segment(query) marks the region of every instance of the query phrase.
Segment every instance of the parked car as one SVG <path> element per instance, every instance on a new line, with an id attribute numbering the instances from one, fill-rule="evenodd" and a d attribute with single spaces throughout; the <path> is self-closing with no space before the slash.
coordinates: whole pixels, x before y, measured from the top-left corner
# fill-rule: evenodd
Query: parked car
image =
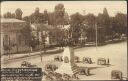
<path id="1" fill-rule="evenodd" d="M 122 72 L 118 70 L 112 70 L 111 75 L 111 79 L 117 79 L 122 80 Z"/>
<path id="2" fill-rule="evenodd" d="M 76 63 L 80 62 L 80 58 L 77 56 L 74 57 L 74 62 Z"/>
<path id="3" fill-rule="evenodd" d="M 104 58 L 98 58 L 97 64 L 100 65 L 106 65 L 107 63 L 106 59 Z"/>
<path id="4" fill-rule="evenodd" d="M 34 67 L 33 68 L 38 66 L 34 65 L 33 66 L 30 62 L 24 61 L 21 63 L 21 67 L 32 67 L 30 68 Z"/>
<path id="5" fill-rule="evenodd" d="M 83 63 L 93 64 L 91 63 L 93 63 L 91 58 L 89 57 L 83 57 Z"/>
<path id="6" fill-rule="evenodd" d="M 45 66 L 45 70 L 48 71 L 54 71 L 59 68 L 55 65 L 53 64 L 46 64 Z"/>
<path id="7" fill-rule="evenodd" d="M 65 73 L 64 73 L 62 77 L 63 77 L 63 80 L 67 80 L 65 81 L 70 80 L 71 80 L 71 76 Z"/>
<path id="8" fill-rule="evenodd" d="M 45 77 L 46 81 L 53 81 L 54 80 L 53 77 L 49 76 L 47 76 Z"/>
<path id="9" fill-rule="evenodd" d="M 56 80 L 62 81 L 63 80 L 62 75 L 62 74 L 54 72 L 55 77 L 54 75 L 55 79 Z"/>
<path id="10" fill-rule="evenodd" d="M 78 74 L 73 74 L 72 77 L 73 79 L 78 80 L 79 79 Z"/>
<path id="11" fill-rule="evenodd" d="M 62 56 L 55 56 L 54 59 L 54 61 L 59 61 L 59 62 L 63 61 Z"/>
<path id="12" fill-rule="evenodd" d="M 90 71 L 88 67 L 84 68 L 79 69 L 79 73 L 80 75 L 84 75 L 89 76 L 90 75 Z"/>

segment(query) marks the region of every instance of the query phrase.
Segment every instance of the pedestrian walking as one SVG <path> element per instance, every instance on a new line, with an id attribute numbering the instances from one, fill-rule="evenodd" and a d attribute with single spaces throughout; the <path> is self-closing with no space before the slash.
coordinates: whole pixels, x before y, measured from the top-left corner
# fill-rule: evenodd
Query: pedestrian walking
<path id="1" fill-rule="evenodd" d="M 41 53 L 40 51 L 41 62 L 42 62 L 42 51 L 40 49 Z"/>
<path id="2" fill-rule="evenodd" d="M 42 53 L 40 54 L 41 60 L 42 63 Z"/>
<path id="3" fill-rule="evenodd" d="M 109 66 L 109 59 L 108 57 L 107 63 Z"/>
<path id="4" fill-rule="evenodd" d="M 107 62 L 107 67 L 109 67 L 109 64 L 110 62 L 108 57 Z"/>

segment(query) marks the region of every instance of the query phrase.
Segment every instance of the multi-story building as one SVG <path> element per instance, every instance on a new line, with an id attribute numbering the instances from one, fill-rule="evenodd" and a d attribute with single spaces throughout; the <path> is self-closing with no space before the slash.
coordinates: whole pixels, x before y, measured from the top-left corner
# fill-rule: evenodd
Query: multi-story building
<path id="1" fill-rule="evenodd" d="M 28 51 L 29 49 L 29 48 L 26 44 L 26 40 L 21 32 L 21 30 L 25 27 L 27 27 L 28 23 L 24 21 L 16 19 L 12 19 L 8 18 L 7 19 L 3 18 L 1 18 L 1 54 L 13 53 L 17 53 L 25 51 Z"/>

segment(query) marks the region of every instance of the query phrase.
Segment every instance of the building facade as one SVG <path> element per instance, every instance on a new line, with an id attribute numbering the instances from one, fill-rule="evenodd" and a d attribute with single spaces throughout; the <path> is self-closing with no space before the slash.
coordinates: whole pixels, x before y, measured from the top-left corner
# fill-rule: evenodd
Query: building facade
<path id="1" fill-rule="evenodd" d="M 47 24 L 41 24 L 43 23 L 37 24 L 33 23 L 35 24 L 31 24 L 32 31 L 32 35 L 37 39 L 38 39 L 40 43 L 46 43 L 44 44 L 49 45 L 56 44 L 56 40 L 55 39 L 50 33 L 51 32 L 54 32 L 55 28 Z M 53 34 L 54 33 L 52 33 L 52 34 Z"/>
<path id="2" fill-rule="evenodd" d="M 16 19 L 8 19 L 8 18 L 6 19 L 2 18 L 1 21 L 1 54 L 16 53 L 27 51 L 29 50 L 29 48 L 26 44 L 26 40 L 25 40 L 23 35 L 21 31 L 25 26 L 26 28 L 28 23 L 24 21 Z"/>

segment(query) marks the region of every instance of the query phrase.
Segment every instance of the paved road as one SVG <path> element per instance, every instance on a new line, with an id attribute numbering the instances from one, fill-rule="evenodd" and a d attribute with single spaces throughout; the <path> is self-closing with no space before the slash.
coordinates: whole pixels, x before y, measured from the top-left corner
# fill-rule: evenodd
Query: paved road
<path id="1" fill-rule="evenodd" d="M 100 66 L 95 65 L 97 64 L 90 65 L 81 63 L 77 64 L 79 66 L 84 66 L 88 67 L 89 66 L 95 67 L 99 67 L 101 68 L 96 68 L 92 70 L 91 71 L 92 75 L 87 77 L 83 76 L 79 76 L 81 80 L 91 80 L 95 79 L 100 80 L 98 79 L 102 80 L 107 79 L 105 80 L 110 80 L 111 78 L 111 71 L 114 70 L 119 70 L 123 72 L 123 76 L 127 76 L 127 44 L 126 42 L 122 42 L 122 43 L 111 44 L 103 46 L 98 47 L 97 49 L 94 47 L 86 47 L 78 49 L 75 50 L 75 55 L 80 57 L 81 61 L 82 59 L 82 57 L 91 57 L 94 62 L 96 63 L 98 58 L 100 57 L 109 58 L 110 60 L 110 64 L 112 65 L 108 67 Z M 44 68 L 44 65 L 48 63 L 53 63 L 59 66 L 60 65 L 62 64 L 58 62 L 54 62 L 53 59 L 55 55 L 62 55 L 62 53 L 58 53 L 58 54 L 49 55 L 43 54 L 45 55 L 41 58 L 43 59 L 41 63 L 41 59 L 40 56 L 35 56 L 22 59 L 16 60 L 7 64 L 2 65 L 5 67 L 20 67 L 21 62 L 24 60 L 28 61 L 34 64 L 38 65 L 38 67 L 40 67 Z"/>
<path id="2" fill-rule="evenodd" d="M 82 57 L 84 56 L 91 57 L 95 63 L 96 61 L 97 63 L 97 58 L 103 57 L 105 58 L 109 58 L 111 66 L 109 67 L 98 68 L 94 69 L 91 71 L 93 75 L 88 77 L 86 77 L 87 80 L 93 79 L 97 79 L 97 80 L 99 79 L 104 80 L 104 79 L 108 80 L 111 79 L 111 71 L 114 70 L 119 70 L 123 72 L 123 76 L 126 77 L 127 75 L 127 44 L 126 42 L 122 42 L 122 43 L 111 44 L 103 46 L 98 47 L 97 49 L 92 47 L 93 48 L 85 50 L 84 48 L 78 50 L 76 54 L 77 55 Z M 80 78 L 84 80 L 85 78 L 85 77 L 82 77 Z M 88 66 L 87 64 L 86 66 Z M 84 52 L 81 52 L 82 51 Z"/>

